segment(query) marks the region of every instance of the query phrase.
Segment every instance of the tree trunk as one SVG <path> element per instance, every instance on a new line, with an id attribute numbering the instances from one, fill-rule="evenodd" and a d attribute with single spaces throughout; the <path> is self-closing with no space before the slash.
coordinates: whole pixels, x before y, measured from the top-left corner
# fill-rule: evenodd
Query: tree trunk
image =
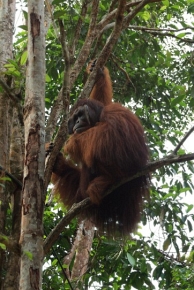
<path id="1" fill-rule="evenodd" d="M 13 121 L 13 127 L 11 137 L 10 163 L 10 170 L 12 175 L 19 180 L 22 184 L 23 176 L 23 166 L 24 148 L 23 123 L 21 123 L 18 110 L 17 108 L 14 108 Z M 18 184 L 12 182 L 13 186 L 11 195 L 12 217 L 12 232 L 11 234 L 13 239 L 17 242 L 19 242 L 21 223 L 21 186 Z M 20 258 L 18 254 L 14 252 L 10 251 L 5 279 L 3 290 L 15 290 L 19 289 L 20 262 Z"/>
<path id="2" fill-rule="evenodd" d="M 6 64 L 7 60 L 12 58 L 12 41 L 14 24 L 15 14 L 15 0 L 2 0 L 0 6 L 0 38 L 1 42 L 0 49 L 0 66 L 1 78 L 7 85 L 8 81 L 4 76 L 4 79 L 2 73 L 4 70 L 4 65 Z M 12 116 L 12 110 L 13 104 L 11 104 L 11 101 L 6 94 L 0 92 L 0 147 L 0 164 L 5 170 L 9 170 L 9 155 L 10 139 L 10 135 Z M 3 178 L 5 176 L 3 170 L 0 174 L 0 184 L 4 183 L 4 186 L 0 186 L 0 232 L 3 233 L 5 232 L 6 216 L 8 205 L 8 191 L 6 188 L 7 184 Z M 4 271 L 6 266 L 5 259 L 5 252 L 0 251 L 0 290 L 3 286 L 3 278 L 2 271 Z"/>
<path id="3" fill-rule="evenodd" d="M 67 276 L 70 281 L 75 282 L 75 285 L 81 280 L 83 275 L 87 272 L 90 253 L 94 236 L 94 225 L 89 219 L 83 220 L 82 221 L 80 217 L 79 227 L 77 231 L 76 237 L 70 252 L 69 254 L 65 256 L 64 260 L 64 264 L 68 267 L 66 271 Z M 71 271 L 70 270 L 70 264 L 72 265 L 73 264 Z"/>
<path id="4" fill-rule="evenodd" d="M 45 160 L 44 137 L 45 118 L 44 113 L 45 109 L 44 105 L 45 85 L 45 51 L 44 28 L 44 0 L 28 0 L 28 59 L 26 81 L 26 90 L 24 110 L 25 144 L 24 176 L 23 185 L 22 215 L 21 234 L 20 238 L 21 248 L 20 290 L 41 289 L 42 279 L 43 245 L 43 219 L 44 197 L 44 164 Z"/>

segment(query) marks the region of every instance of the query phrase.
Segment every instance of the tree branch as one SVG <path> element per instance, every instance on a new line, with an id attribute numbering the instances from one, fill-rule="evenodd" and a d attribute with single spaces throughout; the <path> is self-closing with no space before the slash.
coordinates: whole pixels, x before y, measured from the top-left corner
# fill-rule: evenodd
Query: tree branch
<path id="1" fill-rule="evenodd" d="M 144 1 L 140 0 L 141 1 L 135 0 L 133 0 L 135 1 L 131 1 L 131 2 L 127 4 L 127 8 L 137 6 L 138 4 L 142 4 L 140 3 Z M 149 0 L 148 3 L 154 3 L 161 2 L 164 0 Z"/>
<path id="2" fill-rule="evenodd" d="M 103 66 L 106 62 L 112 50 L 120 35 L 122 28 L 126 3 L 126 0 L 120 0 L 119 3 L 117 11 L 116 20 L 114 28 L 103 49 L 98 58 L 95 66 L 92 73 L 89 76 L 81 94 L 80 93 L 80 98 L 84 98 L 88 97 L 94 85 L 97 72 L 98 68 Z"/>
<path id="3" fill-rule="evenodd" d="M 158 32 L 150 31 L 148 32 L 154 36 L 170 37 L 174 38 L 182 42 L 190 43 L 194 43 L 194 40 L 187 38 L 182 38 L 175 35 L 171 33 L 166 33 Z"/>
<path id="4" fill-rule="evenodd" d="M 75 50 L 77 43 L 79 39 L 80 34 L 82 26 L 83 20 L 85 17 L 87 12 L 88 6 L 88 5 L 90 2 L 90 0 L 83 0 L 82 3 L 81 12 L 76 26 L 74 35 L 72 39 L 72 44 L 70 48 L 71 52 L 71 56 L 74 56 L 75 54 Z"/>
<path id="5" fill-rule="evenodd" d="M 96 36 L 96 24 L 98 13 L 99 0 L 94 0 L 92 3 L 92 5 L 91 18 L 87 35 L 83 45 L 77 58 L 73 67 L 71 71 L 70 80 L 70 89 L 71 89 L 84 64 L 86 61 L 90 51 L 92 45 Z"/>
<path id="6" fill-rule="evenodd" d="M 53 29 L 56 37 L 59 41 L 59 35 L 58 28 L 55 22 L 53 15 L 53 11 L 52 0 L 45 0 L 45 19 L 46 23 L 45 30 L 45 35 L 48 29 L 49 29 L 50 23 L 51 21 L 52 23 Z M 49 21 L 49 23 L 47 23 L 48 18 L 50 18 Z"/>
<path id="7" fill-rule="evenodd" d="M 8 176 L 13 182 L 14 180 L 15 185 L 16 184 L 22 189 L 23 184 L 22 186 L 22 184 L 17 178 L 7 171 L 1 166 L 0 167 L 0 171 L 3 171 L 7 177 Z"/>
<path id="8" fill-rule="evenodd" d="M 173 151 L 173 153 L 175 156 L 182 145 L 191 134 L 194 130 L 194 125 L 185 135 L 183 138 L 175 148 Z"/>
<path id="9" fill-rule="evenodd" d="M 125 17 L 123 25 L 123 28 L 127 28 L 131 20 L 136 16 L 139 11 L 141 11 L 142 8 L 149 3 L 156 2 L 162 2 L 160 1 L 154 1 L 148 0 L 145 0 L 141 1 L 137 1 L 140 3 Z"/>
<path id="10" fill-rule="evenodd" d="M 58 95 L 58 96 L 54 102 L 54 103 L 51 109 L 47 123 L 45 131 L 45 143 L 47 143 L 51 142 L 53 135 L 56 129 L 57 123 L 62 112 L 63 108 L 62 93 L 62 89 L 61 89 Z"/>
<path id="11" fill-rule="evenodd" d="M 145 26 L 129 25 L 128 28 L 131 29 L 144 31 L 153 32 L 151 31 L 156 32 L 175 32 L 173 33 L 183 31 L 188 29 L 193 30 L 194 30 L 194 27 L 189 26 L 182 28 L 178 29 L 162 28 L 150 28 Z"/>
<path id="12" fill-rule="evenodd" d="M 44 178 L 45 182 L 45 189 L 47 189 L 48 184 L 49 184 L 52 172 L 52 170 L 56 157 L 58 153 L 61 149 L 62 148 L 64 143 L 67 138 L 67 123 L 68 115 L 64 114 L 62 122 L 56 137 L 54 143 L 53 149 L 49 155 L 46 163 L 45 170 L 45 174 Z"/>
<path id="13" fill-rule="evenodd" d="M 123 72 L 126 77 L 126 83 L 129 84 L 130 83 L 134 89 L 135 93 L 136 92 L 136 88 L 133 83 L 128 74 L 126 70 L 121 67 L 114 58 L 114 55 L 112 55 L 111 58 L 114 63 L 115 63 L 119 70 Z"/>
<path id="14" fill-rule="evenodd" d="M 65 226 L 67 226 L 71 220 L 75 217 L 82 211 L 88 207 L 92 204 L 90 199 L 89 197 L 78 203 L 73 205 L 69 211 L 67 213 L 60 221 L 47 237 L 44 243 L 44 251 L 45 255 L 47 254 L 52 246 L 56 241 L 63 230 Z M 104 195 L 103 197 L 104 197 L 109 194 L 115 189 L 125 183 L 143 175 L 148 175 L 149 173 L 161 168 L 164 166 L 169 165 L 174 163 L 178 163 L 187 161 L 194 160 L 194 153 L 192 154 L 187 154 L 178 156 L 174 156 L 170 155 L 166 157 L 156 161 L 151 162 L 141 171 L 134 175 L 129 178 L 123 180 L 119 183 L 110 188 Z"/>

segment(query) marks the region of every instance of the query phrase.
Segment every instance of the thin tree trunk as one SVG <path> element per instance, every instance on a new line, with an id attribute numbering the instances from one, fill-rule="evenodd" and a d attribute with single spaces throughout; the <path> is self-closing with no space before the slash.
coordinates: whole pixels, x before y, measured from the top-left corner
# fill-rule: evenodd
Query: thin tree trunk
<path id="1" fill-rule="evenodd" d="M 3 76 L 4 66 L 8 59 L 12 59 L 12 41 L 14 24 L 15 14 L 15 0 L 2 0 L 0 6 L 0 39 L 1 43 L 0 48 L 0 71 L 1 77 L 6 84 L 8 80 Z M 0 164 L 4 169 L 9 170 L 9 155 L 10 139 L 10 135 L 12 116 L 12 106 L 11 101 L 6 94 L 0 92 L 0 156 Z M 4 172 L 0 172 L 0 183 L 4 183 L 4 186 L 0 186 L 0 232 L 4 233 L 5 231 L 6 217 L 8 205 L 8 188 L 6 188 L 6 184 L 2 177 L 4 177 Z M 5 258 L 7 253 L 0 251 L 0 290 L 3 286 L 3 277 L 2 272 L 6 267 Z"/>
<path id="2" fill-rule="evenodd" d="M 24 143 L 23 124 L 21 124 L 18 109 L 14 107 L 13 123 L 13 127 L 11 137 L 11 141 L 10 164 L 10 168 L 11 174 L 21 182 L 22 182 L 23 178 L 23 167 L 24 147 Z M 17 242 L 19 242 L 21 222 L 21 188 L 18 184 L 13 184 L 13 188 L 11 196 L 12 216 L 12 232 L 11 234 L 13 239 Z M 3 290 L 18 290 L 19 288 L 20 262 L 20 256 L 14 252 L 10 251 L 5 279 Z"/>
<path id="3" fill-rule="evenodd" d="M 20 290 L 41 289 L 42 279 L 43 245 L 43 219 L 44 197 L 44 164 L 45 160 L 44 139 L 44 134 L 45 118 L 44 113 L 45 109 L 44 105 L 45 85 L 45 51 L 44 28 L 44 0 L 28 0 L 28 60 L 26 82 L 26 92 L 24 108 L 25 145 L 24 175 L 23 188 L 22 215 L 21 234 L 20 238 L 21 248 L 20 286 Z"/>
<path id="4" fill-rule="evenodd" d="M 90 255 L 91 248 L 95 230 L 94 229 L 94 225 L 89 219 L 83 220 L 80 217 L 79 221 L 79 225 L 74 243 L 69 254 L 64 257 L 64 264 L 67 266 L 66 273 L 70 281 L 75 282 L 75 286 L 77 283 L 87 271 L 88 267 L 88 263 Z M 73 263 L 73 265 L 70 271 L 70 265 L 72 265 Z"/>

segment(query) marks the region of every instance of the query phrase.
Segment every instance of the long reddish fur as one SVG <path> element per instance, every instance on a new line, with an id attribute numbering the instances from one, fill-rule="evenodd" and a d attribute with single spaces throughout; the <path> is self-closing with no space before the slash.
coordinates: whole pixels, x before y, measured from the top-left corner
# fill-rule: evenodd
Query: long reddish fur
<path id="1" fill-rule="evenodd" d="M 112 89 L 112 82 L 110 77 L 109 70 L 105 67 L 101 68 L 100 67 L 97 71 L 96 80 L 95 84 L 90 95 L 90 99 L 97 100 L 101 102 L 105 105 L 108 105 L 112 103 L 113 92 Z M 93 63 L 93 61 L 90 61 L 86 69 L 86 71 L 89 75 L 91 72 L 91 66 Z"/>
<path id="2" fill-rule="evenodd" d="M 111 104 L 103 107 L 99 122 L 93 127 L 79 134 L 73 134 L 69 139 L 64 148 L 65 153 L 69 154 L 70 158 L 77 164 L 82 164 L 81 167 L 71 164 L 60 154 L 54 168 L 53 181 L 55 185 L 55 191 L 59 193 L 62 201 L 69 207 L 75 202 L 77 202 L 89 196 L 94 204 L 84 212 L 85 216 L 91 218 L 94 223 L 101 231 L 105 231 L 109 235 L 114 234 L 118 231 L 125 235 L 133 231 L 139 221 L 144 196 L 148 195 L 148 191 L 147 180 L 145 175 L 124 184 L 102 199 L 102 196 L 108 188 L 125 178 L 129 177 L 141 170 L 147 164 L 148 158 L 148 152 L 144 137 L 144 133 L 143 128 L 138 118 L 129 110 L 116 103 Z M 90 105 L 98 107 L 98 103 L 93 100 L 79 100 L 76 106 L 87 104 L 90 108 Z"/>

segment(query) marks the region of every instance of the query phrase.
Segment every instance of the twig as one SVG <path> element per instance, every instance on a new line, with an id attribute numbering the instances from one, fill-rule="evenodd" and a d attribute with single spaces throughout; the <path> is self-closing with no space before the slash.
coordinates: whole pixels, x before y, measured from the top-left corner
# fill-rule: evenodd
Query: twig
<path id="1" fill-rule="evenodd" d="M 68 283 L 71 290 L 74 290 L 72 286 L 68 276 L 67 275 L 65 270 L 58 256 L 57 252 L 56 252 L 54 247 L 52 245 L 52 251 L 54 256 L 57 260 L 63 274 Z M 44 232 L 47 237 L 47 235 L 46 230 L 44 228 Z"/>
<path id="2" fill-rule="evenodd" d="M 194 125 L 185 135 L 183 138 L 175 148 L 173 151 L 173 154 L 175 154 L 175 156 L 182 145 L 194 130 Z"/>
<path id="3" fill-rule="evenodd" d="M 173 262 L 180 266 L 181 265 L 182 267 L 186 267 L 187 266 L 192 264 L 190 263 L 186 262 L 188 263 L 182 261 L 177 258 L 176 258 L 172 255 L 171 257 L 169 253 L 166 253 L 166 252 L 159 249 L 156 250 L 163 256 L 165 260 L 169 262 L 170 260 L 171 264 Z"/>
<path id="4" fill-rule="evenodd" d="M 144 26 L 129 25 L 128 28 L 131 29 L 144 31 L 153 32 L 151 31 L 156 32 L 178 32 L 183 31 L 189 29 L 194 30 L 194 27 L 188 26 L 183 28 L 177 29 L 161 28 L 151 28 Z"/>
<path id="5" fill-rule="evenodd" d="M 90 2 L 90 0 L 83 0 L 82 6 L 81 8 L 81 12 L 75 29 L 75 33 L 72 39 L 72 44 L 70 48 L 71 54 L 73 57 L 75 54 L 75 50 L 77 43 L 78 42 L 81 30 L 83 21 L 86 15 L 88 7 L 88 5 Z"/>
<path id="6" fill-rule="evenodd" d="M 149 33 L 155 36 L 170 37 L 174 38 L 182 42 L 190 43 L 194 43 L 194 40 L 187 38 L 182 38 L 175 35 L 171 33 L 154 32 L 149 31 Z"/>
<path id="7" fill-rule="evenodd" d="M 17 178 L 7 171 L 1 166 L 0 167 L 1 172 L 2 171 L 13 181 L 20 187 L 21 190 L 23 185 L 22 184 Z"/>
<path id="8" fill-rule="evenodd" d="M 136 88 L 130 78 L 128 74 L 125 69 L 124 69 L 118 64 L 114 58 L 113 54 L 111 58 L 116 65 L 119 69 L 120 70 L 125 74 L 126 78 L 128 83 L 132 83 L 131 84 L 133 87 L 135 92 L 136 92 Z"/>

